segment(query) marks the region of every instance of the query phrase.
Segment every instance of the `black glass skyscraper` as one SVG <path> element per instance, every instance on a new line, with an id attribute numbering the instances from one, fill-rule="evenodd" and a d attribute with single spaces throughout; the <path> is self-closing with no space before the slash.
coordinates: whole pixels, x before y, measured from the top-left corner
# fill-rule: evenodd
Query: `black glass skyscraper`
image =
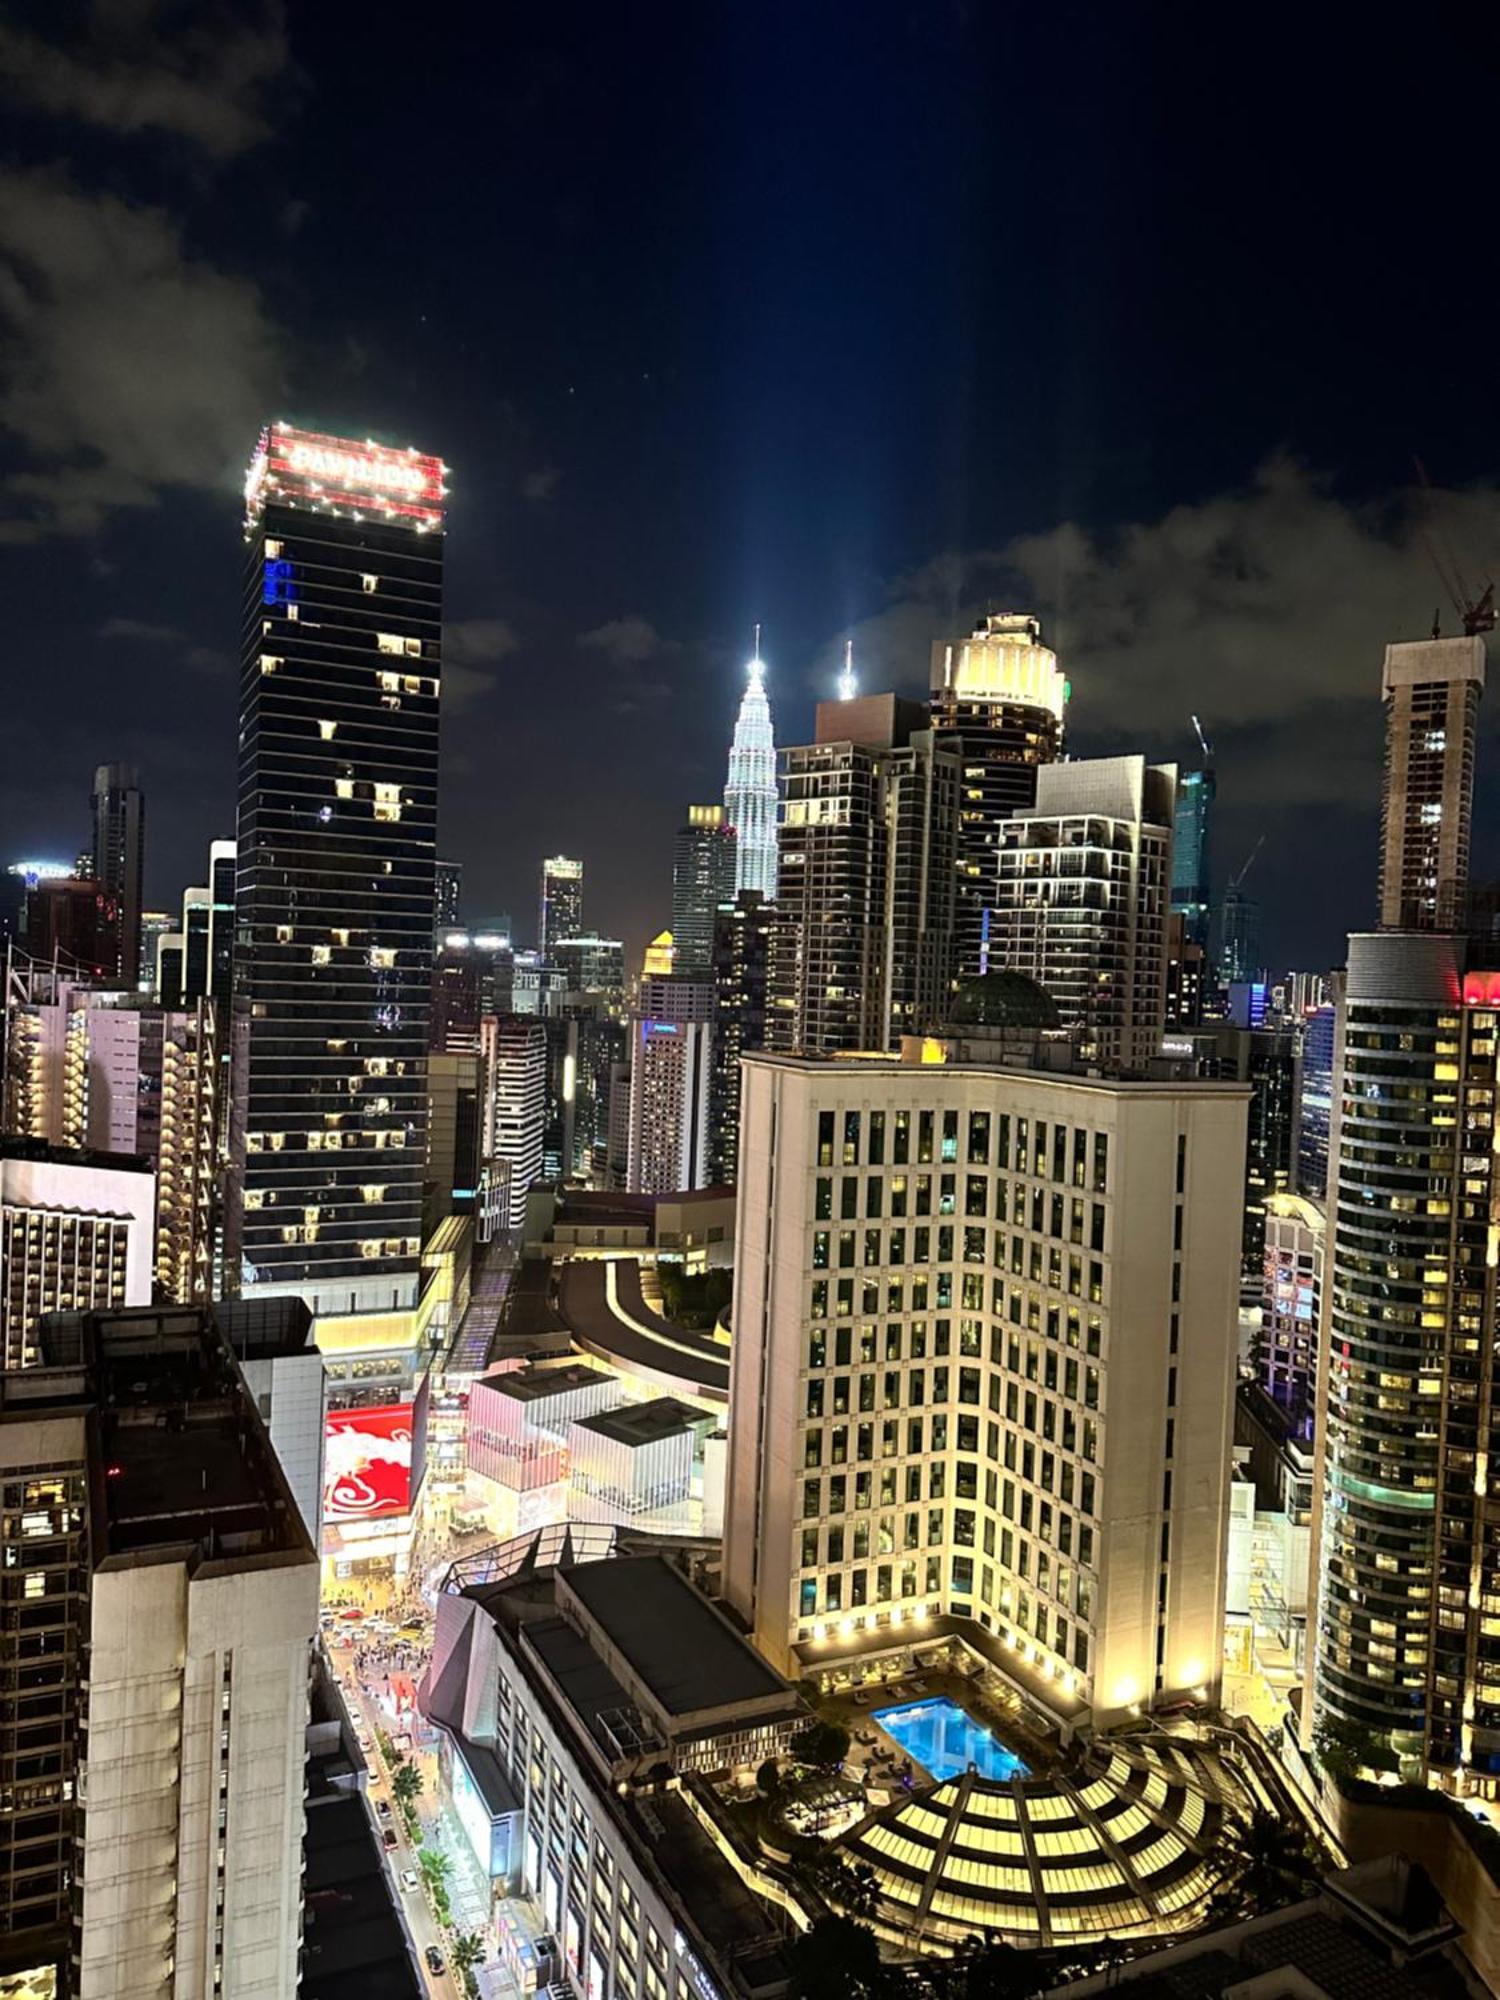
<path id="1" fill-rule="evenodd" d="M 226 1215 L 230 1265 L 244 1287 L 302 1292 L 317 1311 L 372 1309 L 412 1303 L 419 1273 L 426 1114 L 426 1055 L 434 922 L 444 493 L 442 461 L 365 442 L 315 435 L 277 422 L 263 434 L 247 483 L 247 557 L 241 673 L 238 851 L 234 961 L 234 1177 Z"/>

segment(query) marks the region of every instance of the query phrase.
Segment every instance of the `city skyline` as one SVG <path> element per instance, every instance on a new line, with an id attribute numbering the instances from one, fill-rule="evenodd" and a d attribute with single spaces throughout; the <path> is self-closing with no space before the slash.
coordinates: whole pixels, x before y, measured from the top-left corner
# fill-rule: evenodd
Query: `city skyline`
<path id="1" fill-rule="evenodd" d="M 1421 532 L 1482 578 L 1496 554 L 1493 446 L 1466 414 L 1486 394 L 1481 312 L 1413 329 L 1367 311 L 1368 289 L 1419 241 L 1426 264 L 1455 268 L 1479 233 L 1477 142 L 1460 132 L 1443 203 L 1397 172 L 1368 128 L 1394 89 L 1441 88 L 1455 50 L 1349 52 L 1318 26 L 1288 80 L 1269 36 L 1251 49 L 1180 51 L 1101 21 L 1074 47 L 1055 24 L 974 19 L 933 30 L 880 10 L 855 49 L 827 22 L 807 29 L 792 73 L 775 34 L 668 16 L 575 46 L 557 23 L 493 29 L 500 105 L 481 110 L 449 27 L 433 28 L 416 78 L 379 34 L 352 59 L 329 21 L 265 9 L 244 26 L 238 67 L 187 51 L 180 100 L 150 91 L 165 59 L 149 41 L 80 45 L 68 94 L 42 94 L 37 39 L 18 30 L 10 229 L 0 239 L 41 352 L 7 407 L 0 559 L 17 577 L 12 643 L 28 699 L 0 751 L 0 852 L 73 847 L 93 765 L 133 761 L 152 800 L 147 905 L 170 908 L 194 856 L 225 827 L 234 561 L 222 542 L 249 427 L 276 410 L 334 429 L 427 440 L 459 466 L 461 506 L 453 539 L 442 835 L 475 912 L 529 909 L 540 855 L 579 852 L 604 926 L 634 949 L 666 920 L 660 893 L 641 884 L 688 800 L 715 796 L 748 630 L 763 620 L 779 734 L 803 742 L 853 639 L 862 689 L 921 693 L 929 647 L 995 604 L 1035 611 L 1073 678 L 1069 750 L 1187 761 L 1196 711 L 1218 750 L 1221 883 L 1267 832 L 1255 878 L 1276 923 L 1266 950 L 1278 962 L 1333 963 L 1346 930 L 1372 920 L 1361 867 L 1377 808 L 1378 721 L 1363 712 L 1364 664 L 1377 647 L 1456 625 Z M 382 102 L 439 117 L 455 148 L 449 172 L 400 175 L 378 233 L 358 202 Z M 813 101 L 835 71 L 850 103 L 887 103 L 903 145 L 857 166 Z M 1086 113 L 1060 158 L 1043 90 L 995 120 L 987 75 L 1057 73 Z M 1314 149 L 1268 188 L 1249 106 L 1272 96 L 1318 132 Z M 770 177 L 749 166 L 766 103 L 784 106 L 796 140 Z M 389 286 L 388 243 L 425 244 L 440 213 L 444 248 Z M 560 731 L 590 783 L 564 792 L 541 775 Z M 158 271 L 122 345 L 120 269 Z M 1500 808 L 1480 804 L 1475 870 L 1500 861 Z M 590 140 L 561 154 L 535 144 L 565 106 Z M 1054 311 L 1006 311 L 1015 270 Z M 64 722 L 79 740 L 75 771 L 48 754 Z M 1303 882 L 1306 843 L 1330 860 L 1325 881 Z M 1439 491 L 1429 507 L 1409 463 L 1417 448 Z M 1118 254 L 1143 214 L 1153 218 L 1140 258 Z M 66 274 L 47 245 L 77 238 L 84 254 Z M 101 76 L 147 109 L 122 121 Z M 910 191 L 927 228 L 891 227 Z M 1348 772 L 1324 770 L 1326 741 L 1348 745 Z M 722 115 L 707 119 L 703 77 L 714 76 Z"/>

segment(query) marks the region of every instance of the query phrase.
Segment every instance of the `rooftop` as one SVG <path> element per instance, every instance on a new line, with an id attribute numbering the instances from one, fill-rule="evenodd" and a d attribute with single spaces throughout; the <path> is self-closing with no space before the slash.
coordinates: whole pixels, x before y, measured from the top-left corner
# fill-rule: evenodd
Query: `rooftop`
<path id="1" fill-rule="evenodd" d="M 633 1448 L 640 1448 L 686 1433 L 691 1427 L 690 1418 L 696 1414 L 674 1398 L 659 1398 L 641 1404 L 620 1406 L 574 1420 L 578 1427 Z"/>
<path id="2" fill-rule="evenodd" d="M 597 1386 L 608 1386 L 615 1378 L 581 1364 L 570 1364 L 559 1367 L 527 1367 L 481 1378 L 483 1386 L 523 1403 L 529 1403 Z"/>
<path id="3" fill-rule="evenodd" d="M 0 1139 L 0 1161 L 13 1160 L 62 1166 L 148 1173 L 153 1171 L 152 1160 L 142 1155 L 118 1153 L 92 1148 L 57 1145 L 42 1139 L 12 1136 Z"/>
<path id="4" fill-rule="evenodd" d="M 663 1557 L 646 1555 L 583 1564 L 560 1574 L 559 1593 L 572 1596 L 642 1682 L 667 1717 L 689 1715 L 790 1693 L 788 1685 L 728 1623 L 709 1602 Z"/>
<path id="5" fill-rule="evenodd" d="M 729 1385 L 729 1351 L 710 1334 L 676 1326 L 646 1304 L 641 1290 L 640 1267 L 635 1259 L 569 1261 L 561 1267 L 558 1279 L 558 1310 L 576 1344 L 621 1368 L 716 1402 L 727 1402 Z"/>
<path id="6" fill-rule="evenodd" d="M 792 1055 L 759 1050 L 745 1053 L 742 1060 L 746 1065 L 772 1067 L 810 1074 L 836 1074 L 865 1078 L 880 1072 L 909 1075 L 913 1084 L 925 1090 L 938 1089 L 944 1077 L 1014 1077 L 1085 1092 L 1141 1097 L 1249 1097 L 1251 1086 L 1231 1081 L 1191 1078 L 1165 1080 L 1109 1073 L 1097 1068 L 1064 1068 L 1041 1063 L 947 1059 L 941 1036 L 917 1040 L 915 1050 L 894 1053 L 883 1050 L 849 1051 L 827 1055 Z"/>

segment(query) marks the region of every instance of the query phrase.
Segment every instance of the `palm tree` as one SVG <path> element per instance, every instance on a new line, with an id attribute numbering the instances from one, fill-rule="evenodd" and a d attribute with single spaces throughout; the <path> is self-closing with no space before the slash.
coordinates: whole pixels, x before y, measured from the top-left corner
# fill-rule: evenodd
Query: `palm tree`
<path id="1" fill-rule="evenodd" d="M 418 1851 L 418 1860 L 424 1876 L 430 1885 L 435 1888 L 446 1884 L 452 1873 L 452 1861 L 448 1854 L 424 1844 Z"/>
<path id="2" fill-rule="evenodd" d="M 1323 1870 L 1323 1860 L 1299 1817 L 1284 1819 L 1258 1807 L 1247 1821 L 1227 1818 L 1217 1843 L 1205 1862 L 1213 1885 L 1208 1914 L 1213 1921 L 1276 1908 L 1305 1897 L 1317 1889 Z"/>
<path id="3" fill-rule="evenodd" d="M 416 1800 L 423 1788 L 423 1778 L 420 1770 L 415 1764 L 402 1763 L 395 1770 L 391 1778 L 391 1791 L 398 1803 L 409 1812 L 414 1808 Z"/>
<path id="4" fill-rule="evenodd" d="M 456 1933 L 451 1941 L 450 1954 L 451 1960 L 467 1994 L 477 1993 L 477 1986 L 473 1976 L 476 1968 L 482 1964 L 485 1955 L 482 1937 L 477 1933 Z"/>

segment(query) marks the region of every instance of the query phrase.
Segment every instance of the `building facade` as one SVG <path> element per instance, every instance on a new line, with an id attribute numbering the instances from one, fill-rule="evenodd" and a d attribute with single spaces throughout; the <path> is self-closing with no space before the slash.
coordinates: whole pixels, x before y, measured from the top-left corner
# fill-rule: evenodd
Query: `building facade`
<path id="1" fill-rule="evenodd" d="M 709 1123 L 716 993 L 708 980 L 685 980 L 674 977 L 642 980 L 631 1018 L 627 1153 L 627 1191 L 663 1194 L 696 1189 L 708 1184 L 710 1137 Z"/>
<path id="2" fill-rule="evenodd" d="M 931 657 L 931 719 L 942 748 L 957 753 L 962 776 L 956 859 L 955 972 L 959 978 L 978 976 L 1005 963 L 991 956 L 990 937 L 1000 822 L 1035 803 L 1037 768 L 1061 756 L 1068 686 L 1052 649 L 1044 644 L 1039 621 L 1027 614 L 1003 613 L 987 617 L 964 642 L 936 642 Z"/>
<path id="3" fill-rule="evenodd" d="M 767 1045 L 786 1052 L 813 1053 L 892 1048 L 907 1033 L 919 1032 L 946 1013 L 952 973 L 960 760 L 925 723 L 922 707 L 889 694 L 818 704 L 815 744 L 786 750 L 782 763 L 785 792 L 777 916 L 770 938 Z"/>
<path id="4" fill-rule="evenodd" d="M 991 929 L 991 961 L 1027 975 L 1054 998 L 1063 1024 L 1077 1036 L 1081 1053 L 1091 1061 L 1140 1069 L 1158 1052 L 1165 1022 L 1168 927 L 1176 767 L 1148 765 L 1136 755 L 1041 767 L 1034 813 L 1016 815 L 999 827 L 995 900 Z"/>
<path id="5" fill-rule="evenodd" d="M 543 1175 L 548 1053 L 545 1025 L 537 1018 L 509 1015 L 485 1017 L 481 1025 L 483 1112 L 482 1160 L 486 1172 L 504 1191 L 498 1220 L 502 1230 L 518 1230 L 524 1218 L 526 1193 Z"/>
<path id="6" fill-rule="evenodd" d="M 581 860 L 560 855 L 544 859 L 541 869 L 538 927 L 538 949 L 543 959 L 550 959 L 554 947 L 562 940 L 580 936 L 583 932 L 583 890 L 584 868 Z"/>
<path id="7" fill-rule="evenodd" d="M 1211 865 L 1211 840 L 1216 781 L 1212 767 L 1181 773 L 1176 800 L 1174 830 L 1171 905 L 1173 915 L 1182 917 L 1184 940 L 1206 953 L 1210 943 L 1213 913 Z"/>
<path id="8" fill-rule="evenodd" d="M 1319 1202 L 1286 1191 L 1266 1197 L 1263 1227 L 1264 1247 L 1261 1334 L 1257 1345 L 1256 1378 L 1267 1395 L 1284 1411 L 1296 1429 L 1310 1428 L 1317 1371 L 1317 1352 L 1326 1232 L 1326 1212 Z"/>
<path id="9" fill-rule="evenodd" d="M 726 822 L 736 835 L 734 892 L 755 891 L 770 900 L 776 897 L 778 868 L 778 793 L 776 756 L 771 713 L 766 691 L 757 630 L 757 645 L 738 715 L 730 752 L 724 802 Z"/>
<path id="10" fill-rule="evenodd" d="M 713 970 L 715 1010 L 710 1118 L 710 1181 L 716 1184 L 732 1184 L 737 1173 L 741 1057 L 766 1046 L 770 941 L 778 916 L 777 909 L 752 892 L 738 896 L 731 907 L 719 912 L 715 929 Z"/>
<path id="11" fill-rule="evenodd" d="M 1051 1717 L 1108 1723 L 1161 1697 L 1217 1682 L 1221 1653 L 1246 1091 L 1223 1083 L 1142 1083 L 967 1064 L 748 1058 L 744 1067 L 724 1591 L 770 1659 L 801 1672 L 903 1645 L 945 1620 Z"/>
<path id="12" fill-rule="evenodd" d="M 1485 642 L 1476 636 L 1393 644 L 1386 648 L 1383 677 L 1386 729 L 1379 878 L 1379 921 L 1386 929 L 1454 931 L 1464 926 L 1470 855 L 1477 714 L 1485 677 Z"/>
<path id="13" fill-rule="evenodd" d="M 95 771 L 91 804 L 93 821 L 92 874 L 116 906 L 118 955 L 109 976 L 133 991 L 141 980 L 142 917 L 144 902 L 145 800 L 136 766 L 115 763 L 99 766 Z"/>
<path id="14" fill-rule="evenodd" d="M 247 480 L 234 998 L 231 1177 L 226 1210 L 228 1270 L 240 1288 L 301 1293 L 316 1310 L 386 1309 L 414 1304 L 418 1280 L 425 1143 L 427 1030 L 432 962 L 442 597 L 444 468 L 440 460 L 365 442 L 325 437 L 275 422 L 264 432 Z"/>
<path id="15" fill-rule="evenodd" d="M 675 972 L 701 978 L 707 974 L 712 962 L 715 921 L 720 910 L 734 902 L 738 839 L 722 805 L 689 806 L 687 824 L 679 828 L 674 841 L 672 909 Z"/>
<path id="16" fill-rule="evenodd" d="M 36 1140 L 0 1141 L 0 1367 L 14 1369 L 33 1364 L 38 1326 L 43 1314 L 108 1309 L 148 1304 L 152 1295 L 156 1194 L 154 1173 L 143 1159 L 51 1146 Z"/>

